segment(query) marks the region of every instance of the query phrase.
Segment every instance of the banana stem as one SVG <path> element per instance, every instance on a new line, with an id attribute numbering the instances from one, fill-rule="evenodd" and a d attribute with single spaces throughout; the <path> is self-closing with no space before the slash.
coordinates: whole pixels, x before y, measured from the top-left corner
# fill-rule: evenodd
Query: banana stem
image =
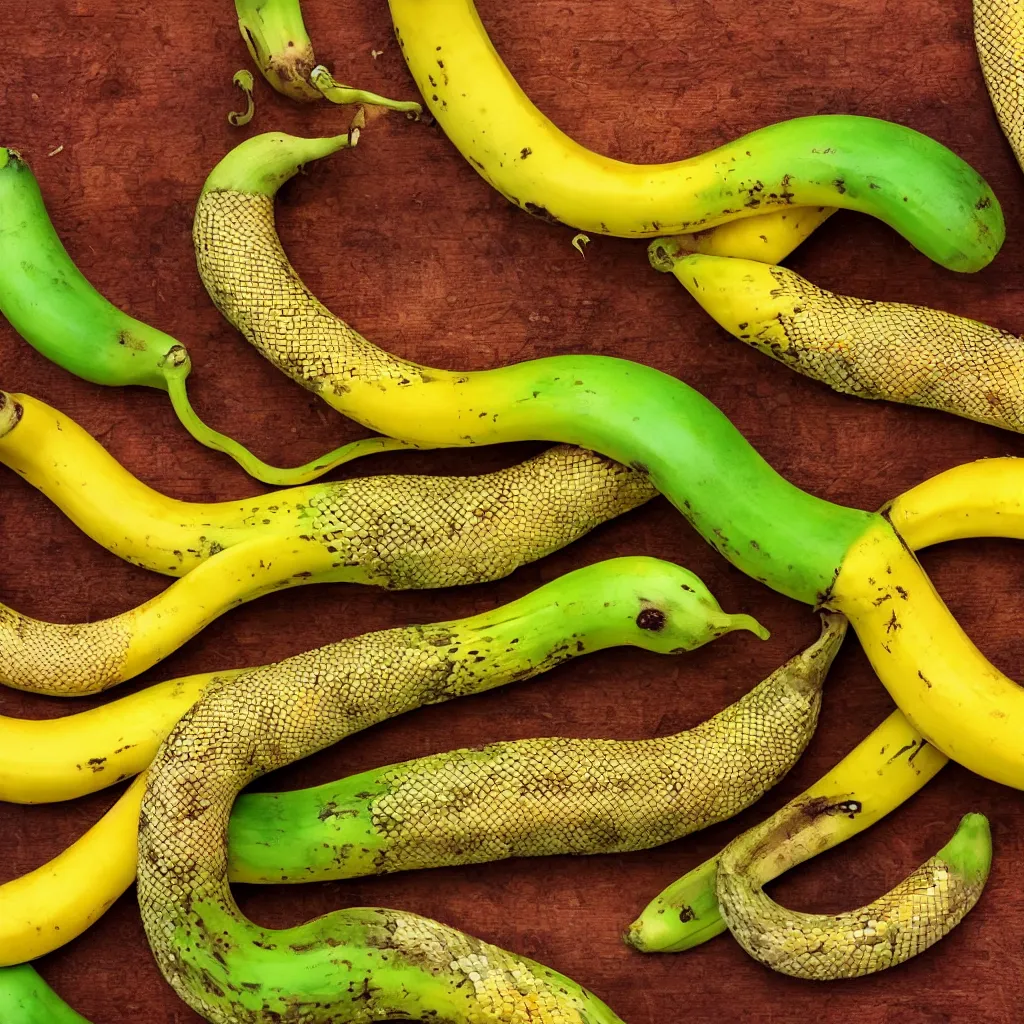
<path id="1" fill-rule="evenodd" d="M 412 114 L 416 120 L 422 112 L 422 106 L 416 101 L 396 101 L 371 92 L 338 83 L 323 65 L 319 65 L 311 71 L 310 80 L 317 90 L 330 102 L 338 105 L 355 104 L 366 104 Z"/>
<path id="2" fill-rule="evenodd" d="M 254 114 L 254 105 L 253 92 L 254 80 L 252 74 L 248 71 L 243 69 L 236 72 L 232 82 L 242 90 L 246 104 L 246 108 L 244 112 L 231 111 L 227 116 L 229 123 L 236 128 L 250 123 Z"/>
<path id="3" fill-rule="evenodd" d="M 272 486 L 293 486 L 313 481 L 341 465 L 370 454 L 401 450 L 424 450 L 435 446 L 412 443 L 388 437 L 370 437 L 343 445 L 306 464 L 291 468 L 274 467 L 262 461 L 237 441 L 211 428 L 200 419 L 188 399 L 186 385 L 189 366 L 186 355 L 184 363 L 167 362 L 166 370 L 167 390 L 176 415 L 191 436 L 206 447 L 227 454 L 250 476 Z M 3 432 L 3 408 L 0 408 L 0 436 Z"/>

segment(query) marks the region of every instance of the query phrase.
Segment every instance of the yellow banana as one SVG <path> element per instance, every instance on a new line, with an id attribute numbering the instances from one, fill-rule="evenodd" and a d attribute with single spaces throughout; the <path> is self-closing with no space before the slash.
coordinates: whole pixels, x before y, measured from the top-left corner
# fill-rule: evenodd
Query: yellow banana
<path id="1" fill-rule="evenodd" d="M 1020 337 L 982 323 L 921 306 L 875 301 L 835 294 L 820 288 L 786 268 L 745 260 L 689 253 L 673 239 L 659 239 L 648 250 L 654 268 L 671 273 L 718 324 L 739 340 L 802 374 L 822 382 L 841 393 L 935 409 L 1010 430 L 1024 433 L 1024 377 L 1020 372 L 1024 343 Z"/>
<path id="2" fill-rule="evenodd" d="M 25 962 L 45 954 L 78 936 L 103 914 L 132 882 L 136 874 L 137 854 L 134 844 L 124 842 L 125 833 L 134 833 L 138 830 L 139 811 L 147 780 L 144 773 L 136 779 L 108 812 L 76 842 L 43 866 L 0 887 L 0 965 Z"/>
<path id="3" fill-rule="evenodd" d="M 693 232 L 745 218 L 763 218 L 796 207 L 845 207 L 882 218 L 933 259 L 958 270 L 978 269 L 991 259 L 1003 229 L 994 196 L 973 171 L 937 143 L 906 128 L 873 118 L 833 115 L 800 118 L 762 128 L 705 154 L 665 164 L 630 164 L 593 153 L 566 136 L 530 102 L 493 46 L 471 0 L 389 0 L 396 36 L 408 66 L 426 104 L 451 141 L 489 184 L 519 207 L 536 216 L 586 232 L 634 238 Z M 763 223 L 747 240 L 772 231 L 790 232 L 793 226 L 777 220 Z"/>

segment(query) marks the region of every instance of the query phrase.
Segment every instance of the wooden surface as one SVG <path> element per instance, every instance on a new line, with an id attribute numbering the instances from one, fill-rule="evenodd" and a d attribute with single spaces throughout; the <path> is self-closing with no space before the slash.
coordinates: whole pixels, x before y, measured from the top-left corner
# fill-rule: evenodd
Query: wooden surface
<path id="1" fill-rule="evenodd" d="M 566 232 L 514 211 L 467 166 L 439 130 L 392 117 L 375 122 L 354 152 L 341 154 L 286 189 L 278 208 L 287 252 L 316 294 L 381 346 L 429 365 L 479 368 L 551 353 L 592 351 L 634 358 L 686 379 L 716 402 L 780 472 L 814 494 L 868 509 L 934 472 L 976 457 L 1024 453 L 1021 438 L 936 413 L 843 398 L 739 345 L 708 321 L 672 279 L 649 271 L 643 244 L 595 237 L 582 260 Z M 808 5 L 789 0 L 520 1 L 479 0 L 480 13 L 511 70 L 542 109 L 583 144 L 628 160 L 664 160 L 698 152 L 780 118 L 830 111 L 874 115 L 905 123 L 948 144 L 988 177 L 1004 205 L 1010 238 L 992 268 L 961 278 L 930 264 L 881 223 L 838 214 L 789 261 L 818 284 L 854 295 L 931 304 L 1017 331 L 1024 323 L 1016 291 L 1024 255 L 1024 182 L 994 122 L 974 53 L 969 0 L 847 0 Z M 818 734 L 799 766 L 757 807 L 735 820 L 650 853 L 523 861 L 291 888 L 237 887 L 242 909 L 262 923 L 282 926 L 346 905 L 384 905 L 424 913 L 553 966 L 592 988 L 631 1024 L 677 1021 L 1008 1021 L 1017 1017 L 1024 910 L 1019 887 L 1023 798 L 950 766 L 918 797 L 867 834 L 781 880 L 774 893 L 797 908 L 837 911 L 874 898 L 939 848 L 968 809 L 990 815 L 997 854 L 983 901 L 950 938 L 909 965 L 869 979 L 823 987 L 777 976 L 755 964 L 726 936 L 686 955 L 641 956 L 618 937 L 651 896 L 822 774 L 892 708 L 852 638 L 832 671 Z M 195 362 L 193 398 L 206 419 L 280 464 L 295 464 L 362 433 L 276 372 L 218 317 L 195 274 L 190 237 L 191 209 L 207 171 L 243 135 L 224 121 L 239 99 L 230 75 L 248 62 L 228 0 L 40 0 L 34 5 L 0 3 L 3 144 L 19 147 L 34 166 L 57 230 L 84 273 L 115 303 L 186 342 Z M 292 788 L 455 746 L 534 735 L 641 737 L 687 728 L 734 700 L 817 634 L 812 614 L 730 569 L 661 499 L 497 585 L 399 595 L 325 584 L 279 594 L 234 611 L 121 693 L 187 672 L 265 662 L 369 629 L 469 614 L 513 597 L 569 569 L 613 554 L 646 553 L 680 561 L 699 573 L 728 609 L 754 613 L 774 631 L 769 643 L 738 634 L 678 660 L 624 650 L 586 658 L 529 683 L 404 716 L 262 781 L 263 788 Z M 227 460 L 191 442 L 158 392 L 98 389 L 50 365 L 0 323 L 0 387 L 32 393 L 74 417 L 140 478 L 174 497 L 198 500 L 243 496 L 260 490 Z M 154 595 L 170 581 L 124 564 L 79 534 L 47 501 L 6 470 L 0 471 L 1 601 L 34 616 L 70 622 L 110 615 Z M 37 965 L 56 990 L 93 1022 L 196 1022 L 162 980 L 150 956 L 131 891 L 91 931 Z M 1020 545 L 988 541 L 943 546 L 922 558 L 946 600 L 985 653 L 1012 676 L 1021 668 Z M 413 95 L 382 1 L 307 0 L 306 25 L 339 79 L 402 98 Z M 1 882 L 53 857 L 96 820 L 117 795 L 111 790 L 64 806 L 0 807 Z M 470 473 L 512 463 L 540 446 L 385 457 L 357 469 Z M 259 83 L 253 130 L 332 134 L 348 122 L 344 109 L 294 107 Z M 45 718 L 92 706 L 3 691 L 0 713 Z"/>

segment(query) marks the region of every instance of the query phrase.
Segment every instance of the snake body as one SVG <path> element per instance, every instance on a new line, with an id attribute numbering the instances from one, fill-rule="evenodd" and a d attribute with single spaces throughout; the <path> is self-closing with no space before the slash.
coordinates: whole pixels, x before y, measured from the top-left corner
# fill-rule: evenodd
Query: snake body
<path id="1" fill-rule="evenodd" d="M 280 491 L 246 504 L 197 505 L 165 499 L 95 452 L 96 442 L 32 399 L 0 394 L 0 408 L 26 410 L 32 417 L 20 414 L 0 443 L 0 456 L 19 466 L 29 454 L 17 439 L 20 430 L 36 452 L 37 422 L 60 425 L 47 447 L 60 455 L 57 468 L 86 453 L 98 469 L 85 488 L 74 487 L 75 477 L 51 470 L 46 476 L 49 491 L 82 503 L 84 492 L 93 495 L 88 513 L 71 509 L 99 540 L 114 538 L 151 562 L 183 555 L 182 548 L 166 551 L 166 545 L 192 540 L 185 576 L 145 604 L 105 620 L 77 625 L 38 621 L 0 604 L 0 681 L 12 687 L 63 696 L 97 692 L 133 677 L 166 656 L 226 610 L 271 591 L 312 582 L 351 582 L 397 589 L 437 588 L 497 579 L 576 540 L 597 525 L 642 503 L 654 493 L 648 479 L 600 456 L 564 444 L 507 469 L 480 476 L 378 476 Z M 144 501 L 152 510 L 134 522 L 127 516 Z M 126 496 L 126 504 L 104 498 Z M 145 527 L 157 519 L 152 535 Z"/>
<path id="2" fill-rule="evenodd" d="M 973 0 L 974 27 L 976 48 L 987 88 L 999 123 L 1019 163 L 1024 169 L 1024 44 L 1024 9 L 1019 0 Z"/>
<path id="3" fill-rule="evenodd" d="M 393 910 L 346 910 L 292 929 L 268 930 L 245 920 L 234 903 L 228 883 L 227 829 L 234 796 L 252 780 L 370 725 L 407 710 L 534 675 L 579 652 L 626 641 L 668 653 L 727 628 L 715 606 L 696 598 L 693 575 L 655 559 L 618 559 L 577 573 L 514 604 L 468 620 L 368 634 L 213 684 L 171 732 L 153 761 L 139 819 L 138 898 L 148 938 L 165 977 L 191 1006 L 212 1021 L 239 1024 L 293 1019 L 307 1024 L 404 1016 L 419 1019 L 596 1024 L 618 1018 L 568 979 L 439 924 Z M 721 756 L 742 767 L 728 772 L 720 759 L 709 774 L 689 772 L 685 784 L 693 791 L 726 779 L 749 791 L 749 755 L 732 737 Z M 500 770 L 514 788 L 516 762 L 506 761 Z M 549 785 L 569 768 L 564 762 L 550 765 Z M 783 708 L 773 708 L 789 729 L 796 717 Z M 758 770 L 777 775 L 783 763 L 777 758 Z"/>
<path id="4" fill-rule="evenodd" d="M 987 820 L 980 814 L 967 814 L 949 843 L 884 896 L 859 909 L 835 915 L 797 913 L 782 907 L 764 893 L 758 871 L 768 864 L 772 875 L 789 859 L 803 860 L 815 846 L 815 832 L 830 815 L 857 815 L 861 805 L 841 795 L 788 805 L 761 825 L 738 837 L 722 852 L 717 871 L 717 894 L 720 911 L 735 938 L 751 955 L 773 969 L 800 978 L 819 980 L 859 977 L 905 962 L 944 937 L 974 907 L 984 888 L 991 860 L 991 839 Z"/>
<path id="5" fill-rule="evenodd" d="M 737 339 L 804 375 L 824 383 L 836 391 L 867 399 L 880 399 L 943 411 L 1016 432 L 1024 432 L 1024 342 L 1021 338 L 983 323 L 924 307 L 844 296 L 822 289 L 790 270 L 746 260 L 702 255 L 677 256 L 667 241 L 652 249 L 652 263 L 671 272 L 711 316 Z"/>

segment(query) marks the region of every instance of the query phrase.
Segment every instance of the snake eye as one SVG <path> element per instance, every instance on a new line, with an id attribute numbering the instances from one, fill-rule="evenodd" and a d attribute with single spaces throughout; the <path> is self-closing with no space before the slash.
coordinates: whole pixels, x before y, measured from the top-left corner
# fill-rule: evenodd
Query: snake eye
<path id="1" fill-rule="evenodd" d="M 837 805 L 837 809 L 844 813 L 848 814 L 852 817 L 862 811 L 862 805 L 860 801 L 852 800 L 843 802 Z"/>
<path id="2" fill-rule="evenodd" d="M 666 621 L 666 616 L 661 610 L 651 607 L 642 609 L 636 619 L 636 624 L 638 628 L 655 632 L 659 632 L 664 628 Z"/>

